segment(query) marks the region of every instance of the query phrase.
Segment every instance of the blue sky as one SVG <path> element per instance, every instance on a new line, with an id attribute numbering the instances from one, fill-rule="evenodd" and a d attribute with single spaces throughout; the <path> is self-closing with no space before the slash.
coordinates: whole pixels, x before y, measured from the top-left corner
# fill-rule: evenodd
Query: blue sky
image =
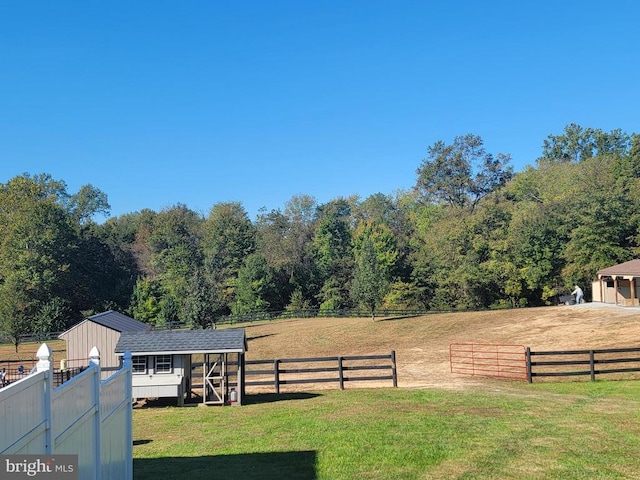
<path id="1" fill-rule="evenodd" d="M 560 134 L 569 122 L 600 129 L 640 133 L 638 66 L 640 2 L 632 1 L 358 1 L 192 1 L 2 0 L 0 10 L 0 184 L 22 173 L 46 173 L 66 182 L 72 194 L 88 182 L 106 193 L 114 216 L 150 208 L 157 211 L 180 202 L 205 215 L 216 202 L 241 201 L 253 221 L 260 208 L 281 209 L 295 195 L 307 193 L 322 203 L 341 196 L 387 194 L 412 188 L 428 145 L 469 133 L 481 136 L 489 153 L 510 153 L 515 171 L 534 163 L 548 134 Z"/>

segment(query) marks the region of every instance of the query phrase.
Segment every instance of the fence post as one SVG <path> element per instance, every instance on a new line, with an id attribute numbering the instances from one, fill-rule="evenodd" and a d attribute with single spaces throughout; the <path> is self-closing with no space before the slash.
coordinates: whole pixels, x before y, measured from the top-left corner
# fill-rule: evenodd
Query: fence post
<path id="1" fill-rule="evenodd" d="M 101 375 L 100 366 L 100 351 L 94 346 L 89 353 L 90 360 L 89 362 L 89 366 L 92 370 L 93 376 L 93 391 L 94 413 L 94 441 L 94 454 L 95 458 L 94 467 L 94 480 L 101 480 L 102 459 L 101 456 L 101 443 L 100 439 L 101 435 L 100 400 Z"/>
<path id="2" fill-rule="evenodd" d="M 44 342 L 39 348 L 36 354 L 38 361 L 35 367 L 35 372 L 45 372 L 44 379 L 44 407 L 46 424 L 45 435 L 45 453 L 50 454 L 54 453 L 53 445 L 52 426 L 52 392 L 53 388 L 52 369 L 52 352 L 49 346 Z"/>
<path id="3" fill-rule="evenodd" d="M 590 350 L 589 354 L 590 364 L 590 372 L 591 380 L 592 382 L 596 380 L 595 375 L 595 359 L 594 357 L 595 355 L 593 350 Z"/>
<path id="4" fill-rule="evenodd" d="M 125 475 L 123 480 L 131 480 L 133 477 L 133 443 L 132 420 L 132 357 L 131 353 L 128 349 L 123 356 L 123 368 L 126 369 L 125 376 L 126 374 L 125 390 L 124 394 L 127 402 L 126 419 L 126 424 L 125 428 L 126 432 L 125 461 Z"/>
<path id="5" fill-rule="evenodd" d="M 525 354 L 527 379 L 528 383 L 532 383 L 532 371 L 531 356 L 531 352 L 530 347 L 526 347 Z"/>
<path id="6" fill-rule="evenodd" d="M 395 350 L 391 351 L 392 371 L 392 377 L 393 387 L 397 387 L 397 373 L 396 354 Z"/>
<path id="7" fill-rule="evenodd" d="M 344 390 L 344 384 L 343 363 L 343 357 L 339 355 L 338 360 L 339 381 L 341 391 L 342 390 Z"/>
<path id="8" fill-rule="evenodd" d="M 274 359 L 274 382 L 276 393 L 276 394 L 280 394 L 280 385 L 279 370 L 279 366 L 280 360 L 276 359 L 275 361 Z"/>

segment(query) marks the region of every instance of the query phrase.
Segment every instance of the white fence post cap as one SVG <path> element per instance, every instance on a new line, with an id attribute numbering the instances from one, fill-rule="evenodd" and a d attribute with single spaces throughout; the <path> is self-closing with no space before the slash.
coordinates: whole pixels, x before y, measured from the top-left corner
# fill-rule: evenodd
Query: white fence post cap
<path id="1" fill-rule="evenodd" d="M 92 363 L 97 363 L 99 364 L 100 357 L 100 353 L 97 347 L 93 346 L 89 354 L 91 364 Z"/>
<path id="2" fill-rule="evenodd" d="M 52 351 L 49 346 L 45 343 L 43 343 L 39 348 L 37 351 L 36 356 L 41 360 L 47 360 L 51 357 Z"/>
<path id="3" fill-rule="evenodd" d="M 51 366 L 51 360 L 52 352 L 49 346 L 44 342 L 39 348 L 36 354 L 38 361 L 35 367 L 35 371 L 39 372 L 47 370 L 50 370 Z"/>

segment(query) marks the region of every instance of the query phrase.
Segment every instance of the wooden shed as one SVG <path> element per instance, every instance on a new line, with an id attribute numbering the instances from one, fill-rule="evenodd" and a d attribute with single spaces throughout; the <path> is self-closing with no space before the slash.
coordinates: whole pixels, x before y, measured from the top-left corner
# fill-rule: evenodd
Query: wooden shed
<path id="1" fill-rule="evenodd" d="M 214 330 L 173 330 L 137 332 L 123 332 L 116 346 L 115 351 L 117 355 L 123 355 L 125 351 L 131 351 L 133 364 L 132 393 L 133 398 L 177 398 L 177 403 L 181 406 L 195 398 L 202 398 L 197 403 L 208 405 L 221 405 L 226 404 L 241 405 L 244 397 L 244 369 L 247 346 L 244 329 L 230 329 Z"/>
<path id="2" fill-rule="evenodd" d="M 149 329 L 149 325 L 115 311 L 111 310 L 88 317 L 61 334 L 58 337 L 66 341 L 66 356 L 61 367 L 73 368 L 86 366 L 88 362 L 87 354 L 95 345 L 101 354 L 100 362 L 101 367 L 107 376 L 114 370 L 120 368 L 120 359 L 115 353 L 115 347 L 122 333 L 134 331 L 141 332 Z"/>
<path id="3" fill-rule="evenodd" d="M 624 306 L 636 306 L 640 305 L 640 259 L 636 259 L 602 269 L 597 272 L 598 279 L 592 283 L 592 291 L 593 301 Z"/>

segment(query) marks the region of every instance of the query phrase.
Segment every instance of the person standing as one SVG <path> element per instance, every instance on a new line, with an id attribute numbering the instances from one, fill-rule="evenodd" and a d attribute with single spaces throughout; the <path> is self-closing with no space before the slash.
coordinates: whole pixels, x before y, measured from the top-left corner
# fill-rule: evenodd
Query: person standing
<path id="1" fill-rule="evenodd" d="M 576 304 L 580 304 L 583 303 L 583 299 L 584 295 L 583 290 L 577 285 L 574 286 L 574 290 L 571 295 L 575 295 Z"/>

